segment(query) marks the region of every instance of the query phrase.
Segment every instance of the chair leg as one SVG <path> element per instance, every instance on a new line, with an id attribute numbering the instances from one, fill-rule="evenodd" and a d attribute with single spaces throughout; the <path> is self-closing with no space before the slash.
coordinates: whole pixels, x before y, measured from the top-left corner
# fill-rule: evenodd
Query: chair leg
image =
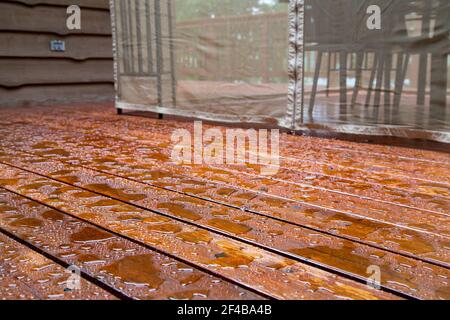
<path id="1" fill-rule="evenodd" d="M 361 85 L 362 72 L 362 68 L 364 57 L 364 53 L 360 52 L 358 54 L 357 52 L 356 68 L 356 72 L 355 79 L 356 79 L 354 88 L 353 93 L 351 105 L 352 109 L 355 105 L 357 100 L 359 89 Z"/>
<path id="2" fill-rule="evenodd" d="M 447 102 L 447 89 L 448 85 L 447 66 L 447 60 L 448 62 L 447 54 L 442 52 L 432 54 L 431 65 L 430 90 L 430 113 L 431 120 L 435 119 L 444 120 L 446 116 Z"/>
<path id="3" fill-rule="evenodd" d="M 331 68 L 331 57 L 332 53 L 330 51 L 328 54 L 328 59 L 327 76 L 326 93 L 326 97 L 329 97 L 330 86 Z"/>
<path id="4" fill-rule="evenodd" d="M 423 54 L 420 55 L 419 63 L 418 82 L 417 101 L 417 105 L 423 106 L 425 104 L 426 84 L 426 78 L 428 65 L 427 60 L 429 55 Z"/>
<path id="5" fill-rule="evenodd" d="M 391 81 L 392 61 L 392 56 L 391 54 L 387 54 L 385 59 L 384 72 L 384 98 L 385 106 L 388 107 L 391 103 L 391 99 L 390 95 L 391 91 Z"/>
<path id="6" fill-rule="evenodd" d="M 323 53 L 320 51 L 318 51 L 315 72 L 314 77 L 312 90 L 311 94 L 309 110 L 309 114 L 312 114 L 314 109 L 315 101 L 320 73 L 322 58 Z"/>
<path id="7" fill-rule="evenodd" d="M 377 52 L 374 55 L 374 59 L 370 78 L 368 88 L 365 105 L 367 108 L 370 104 L 372 91 L 373 91 L 373 86 L 377 69 L 379 57 Z"/>
<path id="8" fill-rule="evenodd" d="M 378 65 L 377 70 L 377 76 L 375 92 L 374 104 L 375 108 L 380 106 L 383 77 L 383 72 L 384 62 L 385 58 L 383 53 L 380 56 Z"/>
<path id="9" fill-rule="evenodd" d="M 394 108 L 394 112 L 398 113 L 398 109 L 400 105 L 402 93 L 408 65 L 409 55 L 404 56 L 404 54 L 400 53 L 398 55 L 397 61 L 396 74 L 395 87 L 394 102 L 393 104 Z"/>
<path id="10" fill-rule="evenodd" d="M 347 103 L 347 52 L 343 51 L 341 52 L 340 53 L 340 101 L 341 108 L 346 107 Z"/>
<path id="11" fill-rule="evenodd" d="M 384 122 L 388 121 L 389 123 L 392 121 L 391 108 L 391 86 L 392 60 L 392 53 L 387 53 L 385 57 L 384 66 L 384 85 L 383 89 L 384 99 L 384 107 L 383 105 L 384 113 Z"/>

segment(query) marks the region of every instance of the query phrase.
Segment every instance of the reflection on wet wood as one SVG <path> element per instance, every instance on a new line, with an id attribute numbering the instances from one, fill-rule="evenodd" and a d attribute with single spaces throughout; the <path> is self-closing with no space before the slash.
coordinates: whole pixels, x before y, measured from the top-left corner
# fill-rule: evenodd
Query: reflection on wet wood
<path id="1" fill-rule="evenodd" d="M 205 165 L 179 166 L 170 161 L 171 147 L 170 134 L 177 128 L 192 129 L 192 123 L 115 116 L 112 110 L 100 108 L 60 111 L 50 108 L 37 108 L 17 122 L 19 110 L 7 109 L 0 124 L 0 229 L 23 240 L 31 251 L 39 249 L 65 263 L 79 265 L 86 274 L 101 279 L 101 285 L 132 298 L 160 299 L 251 299 L 271 297 L 281 299 L 390 299 L 412 297 L 423 299 L 449 299 L 450 233 L 450 156 L 435 152 L 360 144 L 315 138 L 281 135 L 281 168 L 274 177 L 260 176 L 259 166 Z M 380 266 L 382 291 L 366 286 L 368 266 Z M 97 288 L 94 284 L 85 298 L 102 298 L 91 295 Z"/>

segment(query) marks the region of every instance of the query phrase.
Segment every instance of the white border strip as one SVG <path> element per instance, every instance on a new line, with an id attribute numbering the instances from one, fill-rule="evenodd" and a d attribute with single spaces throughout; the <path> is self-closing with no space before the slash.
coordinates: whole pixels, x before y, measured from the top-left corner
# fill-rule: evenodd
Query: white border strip
<path id="1" fill-rule="evenodd" d="M 288 93 L 288 103 L 285 121 L 284 120 L 283 126 L 292 130 L 296 130 L 299 129 L 298 124 L 303 123 L 303 92 L 304 70 L 304 0 L 291 0 L 289 4 L 289 45 L 288 72 L 289 76 Z"/>
<path id="2" fill-rule="evenodd" d="M 118 41 L 116 23 L 117 23 L 116 18 L 116 11 L 115 0 L 109 0 L 110 12 L 111 21 L 112 35 L 112 39 L 113 61 L 113 72 L 115 92 L 115 98 L 116 102 L 118 100 L 120 96 L 119 81 L 118 76 L 119 78 L 118 53 Z"/>

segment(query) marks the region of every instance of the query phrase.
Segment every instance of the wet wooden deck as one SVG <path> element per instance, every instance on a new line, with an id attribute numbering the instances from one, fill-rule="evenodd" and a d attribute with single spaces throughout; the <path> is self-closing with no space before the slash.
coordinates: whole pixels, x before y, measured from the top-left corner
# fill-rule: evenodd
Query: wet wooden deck
<path id="1" fill-rule="evenodd" d="M 276 176 L 262 177 L 257 166 L 201 165 L 179 166 L 169 161 L 172 148 L 170 137 L 175 128 L 192 129 L 192 122 L 116 115 L 111 105 L 91 105 L 82 107 L 43 107 L 2 109 L 0 127 L 0 299 L 7 299 L 280 299 L 450 299 L 450 154 L 422 150 L 370 145 L 308 137 L 281 136 L 281 168 Z M 82 268 L 81 290 L 65 291 L 68 274 L 64 268 L 74 264 Z M 369 266 L 379 266 L 381 273 L 381 289 L 377 290 L 366 285 Z"/>

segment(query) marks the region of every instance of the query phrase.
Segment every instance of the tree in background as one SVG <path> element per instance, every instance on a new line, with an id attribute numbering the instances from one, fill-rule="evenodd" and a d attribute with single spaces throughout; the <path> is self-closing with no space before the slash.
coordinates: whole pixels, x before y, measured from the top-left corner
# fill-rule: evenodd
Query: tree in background
<path id="1" fill-rule="evenodd" d="M 223 16 L 232 16 L 250 14 L 256 14 L 272 12 L 286 11 L 286 4 L 281 2 L 280 0 L 176 0 L 176 9 L 177 21 L 206 18 L 213 18 Z"/>

